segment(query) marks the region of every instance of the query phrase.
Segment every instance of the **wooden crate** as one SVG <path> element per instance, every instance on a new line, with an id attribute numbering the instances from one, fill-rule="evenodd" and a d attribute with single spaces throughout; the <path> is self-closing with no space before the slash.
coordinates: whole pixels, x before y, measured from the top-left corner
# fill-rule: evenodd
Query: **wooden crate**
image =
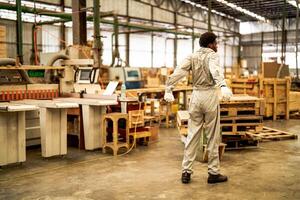
<path id="1" fill-rule="evenodd" d="M 282 116 L 286 119 L 289 119 L 289 94 L 290 90 L 291 80 L 290 78 L 281 79 L 265 78 L 263 81 L 263 88 L 264 93 L 263 93 L 265 100 L 266 104 L 265 105 L 265 117 L 273 117 L 273 121 L 277 119 L 277 117 Z"/>
<path id="2" fill-rule="evenodd" d="M 300 110 L 300 92 L 292 91 L 290 91 L 289 96 L 289 111 L 292 112 L 299 112 Z"/>
<path id="3" fill-rule="evenodd" d="M 6 38 L 6 27 L 4 26 L 0 26 L 0 58 L 7 58 L 7 53 Z"/>
<path id="4" fill-rule="evenodd" d="M 232 90 L 234 94 L 246 94 L 254 96 L 265 99 L 265 108 L 264 117 L 273 117 L 273 121 L 274 120 L 281 116 L 285 118 L 285 119 L 289 119 L 289 96 L 291 81 L 290 77 L 278 79 L 274 78 L 266 78 L 259 77 L 255 78 L 245 78 L 233 79 L 231 85 Z"/>

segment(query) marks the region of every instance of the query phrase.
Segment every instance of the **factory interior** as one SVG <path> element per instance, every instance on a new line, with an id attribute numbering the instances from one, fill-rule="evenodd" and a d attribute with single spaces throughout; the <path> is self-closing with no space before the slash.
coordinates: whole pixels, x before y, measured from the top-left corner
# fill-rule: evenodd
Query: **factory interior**
<path id="1" fill-rule="evenodd" d="M 0 200 L 107 200 L 153 199 L 180 200 L 201 199 L 262 200 L 300 200 L 300 113 L 299 36 L 299 0 L 0 0 Z M 207 32 L 216 34 L 217 50 L 212 53 L 218 56 L 219 71 L 225 84 L 218 87 L 212 68 L 208 67 L 207 79 L 212 79 L 219 99 L 216 105 L 219 125 L 214 132 L 221 140 L 216 146 L 220 172 L 228 177 L 224 183 L 209 184 L 210 170 L 213 153 L 211 149 L 212 141 L 209 132 L 210 120 L 202 119 L 202 128 L 198 130 L 199 139 L 195 148 L 190 184 L 183 184 L 184 164 L 194 130 L 193 126 L 195 103 L 195 93 L 203 94 L 196 88 L 198 76 L 193 66 L 174 87 L 170 87 L 170 81 L 180 69 L 186 67 L 185 60 L 211 46 L 203 47 L 200 38 Z M 212 104 L 213 99 L 201 94 L 201 99 L 206 98 L 204 107 Z M 232 93 L 229 98 L 224 99 L 224 87 Z M 166 97 L 167 93 L 175 98 L 170 102 Z"/>

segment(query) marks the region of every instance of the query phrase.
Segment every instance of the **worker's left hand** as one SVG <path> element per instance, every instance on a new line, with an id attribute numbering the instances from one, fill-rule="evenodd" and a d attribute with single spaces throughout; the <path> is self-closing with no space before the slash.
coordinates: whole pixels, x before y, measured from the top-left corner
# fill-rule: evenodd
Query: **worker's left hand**
<path id="1" fill-rule="evenodd" d="M 174 97 L 172 93 L 173 92 L 165 92 L 164 96 L 164 100 L 168 102 L 173 102 L 174 101 Z"/>
<path id="2" fill-rule="evenodd" d="M 221 87 L 222 100 L 229 101 L 232 96 L 233 95 L 231 90 L 227 87 Z"/>

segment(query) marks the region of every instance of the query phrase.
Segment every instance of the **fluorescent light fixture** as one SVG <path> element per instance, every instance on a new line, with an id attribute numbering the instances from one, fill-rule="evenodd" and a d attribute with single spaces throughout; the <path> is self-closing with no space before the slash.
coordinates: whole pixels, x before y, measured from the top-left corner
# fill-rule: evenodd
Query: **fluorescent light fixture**
<path id="1" fill-rule="evenodd" d="M 252 12 L 248 10 L 236 5 L 225 0 L 216 0 L 216 1 L 221 3 L 233 9 L 243 13 L 250 16 L 255 18 L 261 21 L 267 22 L 267 19 L 266 18 Z"/>
<path id="2" fill-rule="evenodd" d="M 287 2 L 295 7 L 297 7 L 296 2 L 295 0 L 290 0 Z M 300 8 L 300 2 L 298 0 L 298 8 Z"/>
<path id="3" fill-rule="evenodd" d="M 228 2 L 225 0 L 216 0 L 216 1 L 221 3 L 229 7 L 245 14 L 253 17 L 261 21 L 268 22 L 268 20 L 266 18 L 252 12 L 248 10 L 238 6 L 235 4 Z M 201 8 L 208 11 L 208 8 L 197 3 L 195 3 L 190 0 L 180 0 L 186 3 L 190 4 L 199 8 Z M 239 22 L 242 21 L 233 17 L 217 11 L 216 10 L 212 10 L 212 13 L 218 14 L 218 15 L 232 19 L 236 20 L 237 21 Z"/>
<path id="4" fill-rule="evenodd" d="M 190 0 L 182 0 L 180 1 L 193 5 L 191 6 L 195 6 L 204 10 L 208 11 L 209 9 L 207 7 L 197 3 L 193 2 Z M 212 9 L 211 12 L 218 15 L 229 18 L 230 19 L 234 20 L 238 22 L 240 22 L 240 20 L 233 17 L 217 11 Z"/>

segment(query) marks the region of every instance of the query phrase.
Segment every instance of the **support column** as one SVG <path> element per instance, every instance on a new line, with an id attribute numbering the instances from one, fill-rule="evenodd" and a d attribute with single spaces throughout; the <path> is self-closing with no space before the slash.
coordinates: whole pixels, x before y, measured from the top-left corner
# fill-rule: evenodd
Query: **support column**
<path id="1" fill-rule="evenodd" d="M 178 39 L 177 32 L 177 13 L 175 10 L 174 15 L 174 21 L 175 31 L 174 46 L 174 53 L 173 60 L 174 58 L 173 63 L 173 67 L 176 68 L 177 64 L 177 37 Z"/>
<path id="2" fill-rule="evenodd" d="M 282 67 L 285 63 L 285 59 L 286 47 L 286 32 L 285 28 L 286 14 L 286 2 L 287 4 L 286 0 L 284 0 L 283 12 L 282 23 L 282 30 L 281 45 L 281 65 Z"/>
<path id="3" fill-rule="evenodd" d="M 195 44 L 195 29 L 194 31 L 195 27 L 194 28 L 195 24 L 195 21 L 196 20 L 192 19 L 192 52 L 194 52 L 195 47 L 194 42 Z"/>
<path id="4" fill-rule="evenodd" d="M 87 43 L 87 26 L 86 21 L 87 23 L 86 16 L 86 0 L 73 0 L 72 3 L 72 11 L 73 33 L 73 44 L 76 45 L 86 45 Z"/>
<path id="5" fill-rule="evenodd" d="M 259 73 L 263 73 L 264 72 L 262 68 L 263 59 L 263 55 L 262 54 L 263 54 L 263 50 L 264 36 L 264 32 L 261 33 L 261 65 L 259 65 L 261 69 L 258 70 Z"/>
<path id="6" fill-rule="evenodd" d="M 64 22 L 61 22 L 60 29 L 60 37 L 62 41 L 66 41 L 65 34 L 65 26 Z M 61 11 L 64 12 L 65 10 L 65 0 L 60 0 Z M 60 49 L 65 49 L 66 47 L 66 43 L 64 42 L 60 42 Z"/>
<path id="7" fill-rule="evenodd" d="M 211 8 L 212 10 L 211 0 L 208 0 L 208 31 L 211 32 L 212 31 L 211 24 Z"/>
<path id="8" fill-rule="evenodd" d="M 130 33 L 130 28 L 127 29 L 128 33 L 125 34 L 125 40 L 126 46 L 125 50 L 126 60 L 126 66 L 129 66 L 130 64 L 130 35 L 129 31 Z M 126 3 L 126 9 L 127 23 L 131 22 L 130 21 L 129 16 L 129 0 L 127 0 Z"/>
<path id="9" fill-rule="evenodd" d="M 299 21 L 299 4 L 298 0 L 295 0 L 297 6 L 296 7 L 296 37 L 295 35 L 296 39 L 296 43 L 295 41 L 296 45 L 296 80 L 299 80 L 298 62 L 298 37 Z"/>
<path id="10" fill-rule="evenodd" d="M 22 32 L 23 34 L 22 25 L 22 11 L 21 0 L 17 0 L 16 2 L 17 12 L 16 30 L 16 34 L 17 38 L 16 37 L 17 43 L 17 56 L 18 60 L 22 65 L 23 61 L 23 39 Z"/>
<path id="11" fill-rule="evenodd" d="M 151 32 L 151 68 L 155 67 L 154 66 L 154 34 L 155 33 Z M 154 26 L 153 20 L 154 12 L 153 6 L 151 4 L 151 16 L 152 26 Z"/>
<path id="12" fill-rule="evenodd" d="M 99 0 L 94 0 L 94 20 L 94 48 L 93 46 L 94 54 L 94 67 L 100 69 L 102 63 L 101 60 L 101 46 L 100 29 L 100 4 Z"/>

